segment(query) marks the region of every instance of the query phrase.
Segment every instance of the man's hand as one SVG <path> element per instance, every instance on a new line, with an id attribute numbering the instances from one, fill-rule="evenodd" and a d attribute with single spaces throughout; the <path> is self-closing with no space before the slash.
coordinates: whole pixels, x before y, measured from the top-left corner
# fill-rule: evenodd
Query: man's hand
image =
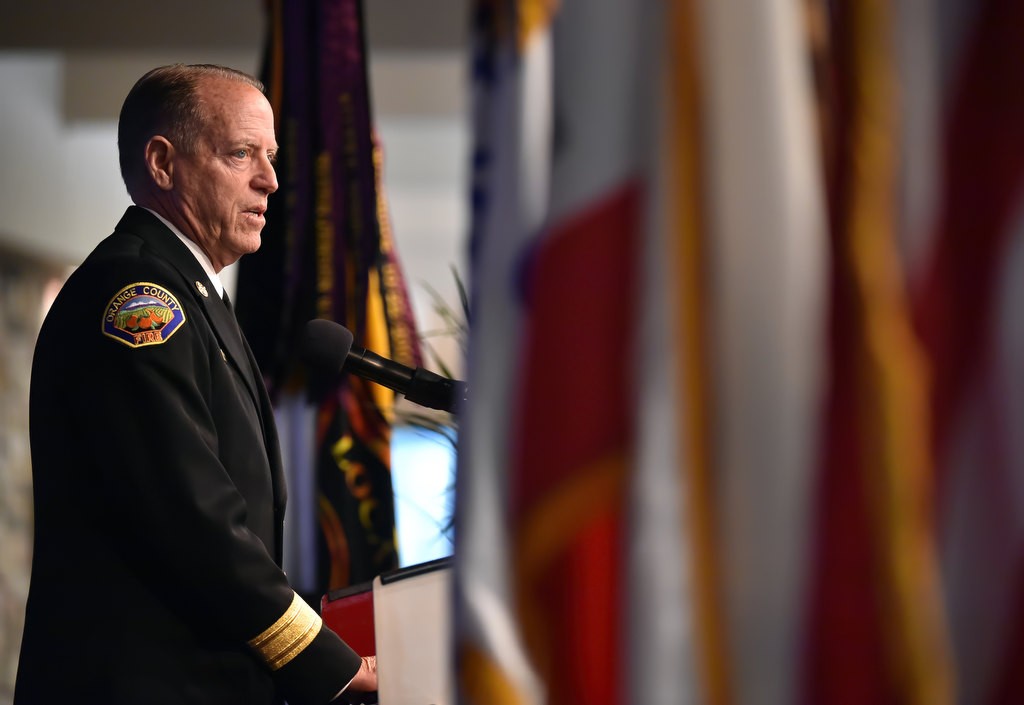
<path id="1" fill-rule="evenodd" d="M 351 682 L 347 690 L 363 692 L 372 692 L 377 691 L 378 686 L 375 656 L 362 657 L 362 662 L 359 670 Z"/>

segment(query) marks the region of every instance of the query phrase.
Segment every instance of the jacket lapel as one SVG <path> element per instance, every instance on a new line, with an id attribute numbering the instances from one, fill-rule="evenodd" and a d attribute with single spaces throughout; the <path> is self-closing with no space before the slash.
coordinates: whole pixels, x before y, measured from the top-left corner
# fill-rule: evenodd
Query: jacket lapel
<path id="1" fill-rule="evenodd" d="M 219 296 L 202 267 L 193 254 L 162 222 L 143 208 L 131 206 L 118 224 L 117 229 L 131 232 L 142 238 L 155 253 L 172 264 L 177 269 L 197 304 L 203 312 L 220 343 L 225 356 L 239 371 L 259 412 L 263 417 L 260 388 L 237 322 L 233 314 Z"/>
<path id="2" fill-rule="evenodd" d="M 278 565 L 282 563 L 284 510 L 287 499 L 287 492 L 272 406 L 265 385 L 257 377 L 257 364 L 242 334 L 234 315 L 219 296 L 202 267 L 190 250 L 153 214 L 137 206 L 130 206 L 115 229 L 132 233 L 141 238 L 155 254 L 169 262 L 180 274 L 187 289 L 206 318 L 219 341 L 225 358 L 238 369 L 249 391 L 258 414 L 271 473 L 276 521 L 276 532 L 274 554 Z"/>

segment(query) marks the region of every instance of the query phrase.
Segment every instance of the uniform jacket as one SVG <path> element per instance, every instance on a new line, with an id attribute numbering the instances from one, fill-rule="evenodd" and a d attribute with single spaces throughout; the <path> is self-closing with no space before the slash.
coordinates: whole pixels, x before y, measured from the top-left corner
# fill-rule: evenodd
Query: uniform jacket
<path id="1" fill-rule="evenodd" d="M 170 230 L 146 210 L 131 206 L 115 229 L 71 276 L 48 313 L 39 336 L 32 369 L 30 418 L 35 508 L 35 549 L 15 699 L 17 705 L 58 703 L 203 703 L 259 705 L 287 699 L 291 705 L 327 702 L 354 676 L 360 659 L 296 597 L 280 567 L 286 491 L 271 407 L 256 365 L 233 317 L 195 258 Z"/>

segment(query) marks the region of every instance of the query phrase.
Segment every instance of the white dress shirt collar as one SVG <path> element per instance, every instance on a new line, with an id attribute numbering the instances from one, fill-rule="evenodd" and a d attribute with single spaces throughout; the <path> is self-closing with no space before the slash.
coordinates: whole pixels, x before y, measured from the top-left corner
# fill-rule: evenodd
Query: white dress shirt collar
<path id="1" fill-rule="evenodd" d="M 203 250 L 193 241 L 187 237 L 174 225 L 158 213 L 148 208 L 144 208 L 154 215 L 163 223 L 185 244 L 195 257 L 206 273 L 214 287 L 218 296 L 223 297 L 224 289 L 224 285 L 209 259 Z"/>

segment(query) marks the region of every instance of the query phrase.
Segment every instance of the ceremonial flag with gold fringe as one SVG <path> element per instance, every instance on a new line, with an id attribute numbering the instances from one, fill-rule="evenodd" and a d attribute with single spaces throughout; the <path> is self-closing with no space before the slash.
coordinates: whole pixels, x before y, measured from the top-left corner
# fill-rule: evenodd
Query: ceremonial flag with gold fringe
<path id="1" fill-rule="evenodd" d="M 474 67 L 477 91 L 470 386 L 486 395 L 470 399 L 460 441 L 456 555 L 456 641 L 461 702 L 814 703 L 1008 703 L 1021 701 L 1024 625 L 1024 439 L 1012 430 L 1024 423 L 1024 324 L 1019 314 L 1024 278 L 1024 75 L 1014 53 L 1024 40 L 1021 3 L 993 0 L 962 5 L 955 24 L 931 3 L 705 0 L 619 4 L 613 0 L 545 2 L 479 1 Z"/>
<path id="2" fill-rule="evenodd" d="M 484 24 L 474 64 L 478 86 L 473 278 L 474 312 L 469 365 L 471 389 L 497 392 L 470 401 L 461 444 L 456 552 L 458 673 L 463 703 L 593 702 L 611 699 L 652 703 L 796 703 L 802 694 L 804 609 L 813 551 L 813 508 L 826 366 L 827 223 L 804 18 L 791 2 L 608 2 L 478 3 Z"/>
<path id="3" fill-rule="evenodd" d="M 820 528 L 809 625 L 806 702 L 1011 703 L 1024 697 L 1020 666 L 1024 628 L 1024 446 L 1010 430 L 1024 424 L 1024 389 L 1019 362 L 1024 346 L 1018 306 L 1024 274 L 1021 203 L 1024 196 L 1024 73 L 1014 56 L 1024 37 L 1021 4 L 1004 0 L 988 0 L 955 8 L 922 3 L 829 2 L 830 80 L 826 92 L 832 255 L 831 384 L 819 498 Z"/>
<path id="4" fill-rule="evenodd" d="M 1024 282 L 1024 65 L 1017 56 L 1024 41 L 1024 5 L 1013 0 L 986 0 L 975 3 L 958 24 L 959 36 L 945 45 L 958 48 L 939 55 L 946 72 L 937 72 L 941 78 L 935 179 L 935 221 L 929 225 L 913 292 L 919 332 L 931 366 L 930 448 L 936 465 L 936 523 L 942 542 L 944 593 L 954 650 L 957 702 L 996 705 L 1024 702 L 1024 438 L 1019 430 L 1024 424 L 1024 319 L 1020 310 Z"/>
<path id="5" fill-rule="evenodd" d="M 801 631 L 811 530 L 811 497 L 819 439 L 818 422 L 826 360 L 824 342 L 827 235 L 808 58 L 808 38 L 799 4 L 780 0 L 752 4 L 741 0 L 709 0 L 695 3 L 693 40 L 699 61 L 698 105 L 702 140 L 692 146 L 702 157 L 698 183 L 704 214 L 698 234 L 704 253 L 700 263 L 707 284 L 703 310 L 706 321 L 706 406 L 691 410 L 708 418 L 706 490 L 691 501 L 708 506 L 709 551 L 717 564 L 720 647 L 719 665 L 708 675 L 710 703 L 791 703 L 797 700 L 801 667 Z"/>
<path id="6" fill-rule="evenodd" d="M 759 309 L 780 317 L 798 334 L 806 329 L 800 300 L 791 311 L 779 283 L 801 286 L 791 267 L 814 254 L 799 245 L 817 234 L 799 218 L 786 220 L 789 204 L 802 202 L 809 158 L 800 155 L 795 186 L 767 162 L 745 190 L 705 195 L 698 50 L 691 7 L 611 1 L 549 5 L 544 15 L 535 3 L 479 3 L 482 23 L 474 66 L 478 85 L 473 279 L 474 305 L 469 367 L 472 390 L 461 438 L 456 551 L 458 674 L 463 703 L 601 702 L 610 699 L 651 703 L 731 702 L 733 667 L 754 687 L 775 662 L 792 665 L 798 598 L 792 591 L 793 534 L 806 465 L 806 425 L 795 424 L 796 433 L 770 436 L 760 430 L 780 424 L 779 401 L 793 402 L 793 413 L 807 415 L 808 395 L 790 377 L 815 370 L 756 327 L 742 331 Z M 729 278 L 714 291 L 743 290 L 733 309 L 732 332 L 774 348 L 760 397 L 737 395 L 717 404 L 710 355 L 714 348 L 704 272 L 713 241 L 698 210 L 743 207 L 760 186 L 773 210 L 758 213 L 762 232 L 731 222 L 728 239 L 769 255 L 721 272 Z M 779 568 L 748 604 L 764 611 L 749 627 L 742 621 L 746 582 L 738 579 L 733 611 L 724 603 L 721 547 L 728 545 L 743 571 L 757 570 L 753 557 Z M 719 478 L 713 410 L 721 405 L 735 412 L 731 434 L 751 452 L 729 461 L 729 482 Z M 728 541 L 719 541 L 723 495 L 740 507 L 769 482 L 782 486 L 777 502 L 763 502 L 757 512 L 735 514 Z M 670 82 L 675 103 L 665 117 L 662 92 Z M 751 105 L 744 114 L 760 120 L 769 106 Z M 678 168 L 665 179 L 666 145 Z M 672 26 L 672 54 L 665 49 L 665 21 Z M 749 357 L 729 363 L 740 374 Z M 743 628 L 729 640 L 730 619 Z M 782 131 L 785 119 L 762 123 Z M 723 148 L 735 134 L 717 135 Z"/>
<path id="7" fill-rule="evenodd" d="M 485 704 L 538 703 L 543 693 L 527 654 L 513 609 L 507 500 L 510 404 L 516 388 L 516 372 L 523 314 L 520 307 L 518 262 L 543 223 L 547 207 L 551 136 L 551 88 L 550 25 L 552 8 L 536 2 L 521 16 L 518 2 L 479 2 L 473 4 L 472 71 L 474 95 L 470 333 L 467 372 L 474 388 L 461 414 L 457 464 L 455 543 L 455 666 L 460 703 Z"/>
<path id="8" fill-rule="evenodd" d="M 831 40 L 835 82 L 829 105 L 832 161 L 828 165 L 832 253 L 830 330 L 831 370 L 817 502 L 818 532 L 810 583 L 805 702 L 953 703 L 955 697 L 952 658 L 940 583 L 933 486 L 935 465 L 930 442 L 929 371 L 925 352 L 913 331 L 907 270 L 901 259 L 897 199 L 902 132 L 893 11 L 887 2 L 842 2 L 833 5 Z"/>
<path id="9" fill-rule="evenodd" d="M 316 525 L 318 531 L 298 531 L 305 539 L 287 543 L 305 559 L 293 577 L 313 596 L 368 579 L 397 566 L 394 509 L 390 471 L 390 429 L 393 392 L 353 377 L 343 375 L 333 388 L 306 390 L 306 375 L 298 360 L 301 335 L 308 320 L 322 318 L 338 322 L 353 332 L 356 344 L 413 367 L 420 363 L 418 338 L 389 227 L 381 180 L 381 152 L 374 136 L 361 1 L 357 0 L 273 0 L 266 5 L 269 31 L 263 76 L 274 111 L 280 152 L 277 166 L 280 189 L 271 199 L 260 251 L 243 259 L 238 278 L 237 312 L 276 404 L 285 448 L 291 495 L 289 526 Z M 317 410 L 300 422 L 282 418 L 308 390 Z M 307 539 L 315 534 L 315 548 Z"/>

